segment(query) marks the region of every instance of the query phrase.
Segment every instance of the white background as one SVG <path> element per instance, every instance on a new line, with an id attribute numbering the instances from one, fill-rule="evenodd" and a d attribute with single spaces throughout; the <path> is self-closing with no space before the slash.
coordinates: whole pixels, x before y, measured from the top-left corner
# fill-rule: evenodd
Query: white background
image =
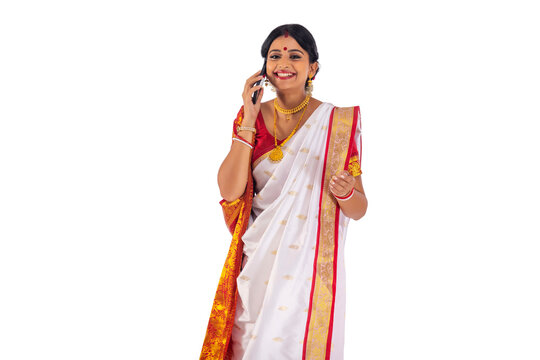
<path id="1" fill-rule="evenodd" d="M 313 33 L 319 47 L 321 70 L 314 83 L 314 97 L 341 106 L 361 105 L 363 132 L 363 181 L 369 205 L 366 217 L 350 224 L 346 248 L 348 290 L 346 360 L 413 359 L 540 359 L 540 263 L 538 133 L 540 89 L 539 16 L 531 1 L 330 1 L 200 2 L 95 0 L 91 1 L 2 1 L 0 9 L 0 359 L 198 359 L 214 294 L 230 240 L 222 216 L 216 179 L 218 167 L 230 147 L 231 124 L 242 103 L 241 94 L 245 79 L 261 67 L 260 45 L 272 29 L 284 23 L 301 23 Z"/>

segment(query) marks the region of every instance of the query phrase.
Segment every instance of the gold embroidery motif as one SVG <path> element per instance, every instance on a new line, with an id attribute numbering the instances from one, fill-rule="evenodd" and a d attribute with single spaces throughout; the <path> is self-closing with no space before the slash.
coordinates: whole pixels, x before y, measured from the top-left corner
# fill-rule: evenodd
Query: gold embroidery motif
<path id="1" fill-rule="evenodd" d="M 305 220 L 308 218 L 306 217 L 308 216 L 304 215 L 301 214 L 296 217 L 299 218 L 301 220 Z"/>
<path id="2" fill-rule="evenodd" d="M 292 244 L 288 247 L 295 250 L 299 249 L 299 245 L 293 244 Z"/>
<path id="3" fill-rule="evenodd" d="M 282 342 L 283 340 L 283 339 L 279 337 L 276 337 L 271 340 L 278 342 Z"/>
<path id="4" fill-rule="evenodd" d="M 283 220 L 279 223 L 282 225 L 286 225 L 287 224 L 287 220 Z"/>
<path id="5" fill-rule="evenodd" d="M 294 155 L 294 151 L 290 148 L 286 146 L 285 146 L 281 148 L 283 149 L 283 150 L 288 153 L 292 155 Z"/>
<path id="6" fill-rule="evenodd" d="M 271 253 L 272 255 L 276 255 L 277 254 L 277 250 L 273 250 Z"/>
<path id="7" fill-rule="evenodd" d="M 306 186 L 308 190 L 313 190 L 313 186 L 314 185 L 310 184 Z"/>
<path id="8" fill-rule="evenodd" d="M 293 278 L 294 277 L 290 275 L 287 275 L 283 276 L 283 279 L 288 280 L 292 280 Z"/>
<path id="9" fill-rule="evenodd" d="M 309 153 L 309 149 L 307 148 L 302 148 L 300 151 L 300 152 L 305 153 Z"/>
<path id="10" fill-rule="evenodd" d="M 250 280 L 251 279 L 247 276 L 243 275 L 239 277 L 241 278 L 239 279 L 246 281 Z"/>
<path id="11" fill-rule="evenodd" d="M 298 195 L 297 194 L 297 192 L 295 191 L 289 191 L 288 194 L 292 196 Z"/>
<path id="12" fill-rule="evenodd" d="M 276 178 L 273 174 L 273 173 L 267 170 L 265 170 L 264 173 L 269 176 L 272 180 L 276 180 Z"/>
<path id="13" fill-rule="evenodd" d="M 287 310 L 289 308 L 286 306 L 280 306 L 278 309 L 278 310 L 283 311 Z"/>

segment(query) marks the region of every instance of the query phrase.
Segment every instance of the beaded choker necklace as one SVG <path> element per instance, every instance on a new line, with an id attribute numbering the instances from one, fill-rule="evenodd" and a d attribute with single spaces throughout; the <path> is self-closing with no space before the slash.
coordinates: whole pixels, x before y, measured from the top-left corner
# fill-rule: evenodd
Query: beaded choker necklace
<path id="1" fill-rule="evenodd" d="M 274 108 L 281 113 L 282 113 L 286 115 L 286 119 L 288 122 L 291 118 L 291 114 L 298 112 L 305 107 L 306 107 L 310 99 L 310 95 L 307 95 L 305 99 L 297 106 L 291 109 L 285 109 L 279 106 L 278 101 L 277 103 L 277 98 L 274 99 Z"/>

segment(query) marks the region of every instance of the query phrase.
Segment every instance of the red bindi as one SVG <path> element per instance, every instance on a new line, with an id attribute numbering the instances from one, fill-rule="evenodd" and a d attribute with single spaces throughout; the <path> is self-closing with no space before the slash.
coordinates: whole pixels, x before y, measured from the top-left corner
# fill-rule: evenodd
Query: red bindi
<path id="1" fill-rule="evenodd" d="M 283 50 L 286 51 L 287 49 L 287 47 L 284 47 Z"/>

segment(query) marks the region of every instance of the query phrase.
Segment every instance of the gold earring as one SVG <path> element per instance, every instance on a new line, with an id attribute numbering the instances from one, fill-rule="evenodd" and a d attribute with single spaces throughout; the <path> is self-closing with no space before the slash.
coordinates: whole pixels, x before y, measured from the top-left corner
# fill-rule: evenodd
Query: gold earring
<path id="1" fill-rule="evenodd" d="M 268 78 L 266 78 L 264 82 L 264 86 L 266 87 L 270 84 L 271 91 L 275 92 L 276 90 L 273 85 L 269 82 Z"/>
<path id="2" fill-rule="evenodd" d="M 313 77 L 309 76 L 308 85 L 306 87 L 306 91 L 307 95 L 311 96 L 312 94 L 313 89 L 312 78 Z"/>

